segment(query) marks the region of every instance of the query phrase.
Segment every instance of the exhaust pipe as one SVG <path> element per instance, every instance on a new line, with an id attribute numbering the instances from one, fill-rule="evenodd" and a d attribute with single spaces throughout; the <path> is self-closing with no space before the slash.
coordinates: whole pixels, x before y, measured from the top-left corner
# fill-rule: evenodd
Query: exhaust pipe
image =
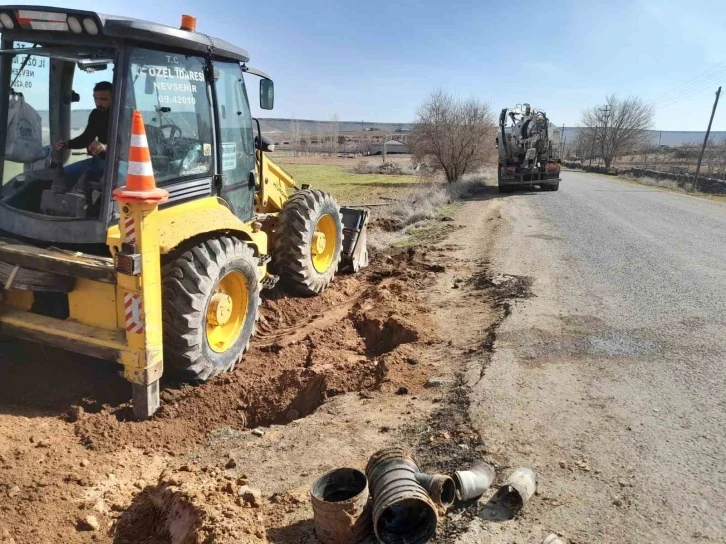
<path id="1" fill-rule="evenodd" d="M 415 477 L 418 482 L 428 493 L 435 504 L 447 508 L 453 504 L 456 497 L 456 487 L 454 481 L 448 476 L 440 474 L 434 474 L 416 473 Z"/>
<path id="2" fill-rule="evenodd" d="M 457 496 L 460 500 L 464 501 L 480 497 L 491 485 L 495 476 L 495 469 L 490 465 L 481 461 L 476 461 L 468 471 L 456 471 L 454 474 L 454 480 L 456 484 L 456 488 Z"/>
<path id="3" fill-rule="evenodd" d="M 437 515 L 435 506 L 426 491 L 417 480 L 416 475 L 420 470 L 410 454 L 401 448 L 392 447 L 380 450 L 371 457 L 366 468 L 367 475 L 373 499 L 373 526 L 376 537 L 384 544 L 425 544 L 435 535 L 437 524 Z"/>
<path id="4" fill-rule="evenodd" d="M 371 520 L 369 494 L 366 476 L 360 471 L 352 468 L 339 468 L 326 473 L 315 480 L 310 492 L 314 516 L 314 528 L 317 536 L 323 544 L 338 544 L 343 543 L 357 544 L 366 538 L 371 532 Z"/>

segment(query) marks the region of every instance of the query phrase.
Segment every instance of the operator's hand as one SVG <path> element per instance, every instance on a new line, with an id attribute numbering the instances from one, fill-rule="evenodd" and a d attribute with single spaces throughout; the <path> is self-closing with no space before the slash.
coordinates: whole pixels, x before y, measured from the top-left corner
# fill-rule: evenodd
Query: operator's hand
<path id="1" fill-rule="evenodd" d="M 67 147 L 68 145 L 68 143 L 64 141 L 59 141 L 53 145 L 53 148 L 57 151 L 59 151 Z"/>
<path id="2" fill-rule="evenodd" d="M 89 145 L 87 149 L 90 155 L 97 156 L 102 154 L 106 152 L 106 145 L 101 143 L 97 141 L 92 141 Z"/>

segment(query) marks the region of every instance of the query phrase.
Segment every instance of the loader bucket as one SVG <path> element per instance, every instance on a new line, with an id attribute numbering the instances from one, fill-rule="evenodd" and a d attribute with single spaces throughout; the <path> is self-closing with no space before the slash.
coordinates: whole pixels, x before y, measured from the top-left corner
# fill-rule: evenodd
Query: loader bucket
<path id="1" fill-rule="evenodd" d="M 368 210 L 345 207 L 340 208 L 343 222 L 343 243 L 341 269 L 356 272 L 369 265 L 367 245 L 367 234 Z"/>

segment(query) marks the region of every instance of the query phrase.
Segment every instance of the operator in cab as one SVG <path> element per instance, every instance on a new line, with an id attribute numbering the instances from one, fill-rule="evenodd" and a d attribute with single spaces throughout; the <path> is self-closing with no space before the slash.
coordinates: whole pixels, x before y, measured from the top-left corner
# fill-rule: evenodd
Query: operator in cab
<path id="1" fill-rule="evenodd" d="M 60 151 L 64 149 L 81 149 L 85 148 L 91 157 L 65 166 L 63 171 L 66 184 L 69 189 L 74 185 L 85 172 L 90 179 L 99 180 L 105 169 L 110 112 L 113 101 L 113 84 L 107 81 L 103 81 L 96 84 L 93 91 L 93 96 L 96 108 L 91 111 L 85 131 L 75 138 L 67 141 L 59 141 L 53 146 L 56 151 Z"/>

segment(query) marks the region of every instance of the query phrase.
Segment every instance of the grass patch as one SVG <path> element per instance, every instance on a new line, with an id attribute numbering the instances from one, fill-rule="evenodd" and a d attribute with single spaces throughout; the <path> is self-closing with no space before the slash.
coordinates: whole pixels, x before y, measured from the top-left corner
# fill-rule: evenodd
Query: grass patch
<path id="1" fill-rule="evenodd" d="M 322 164 L 285 164 L 284 159 L 279 161 L 283 168 L 293 176 L 298 185 L 308 184 L 313 188 L 324 190 L 333 194 L 340 204 L 348 205 L 355 204 L 374 204 L 384 202 L 388 199 L 402 198 L 413 188 L 419 184 L 419 178 L 408 175 L 359 174 L 346 170 L 345 166 Z"/>
<path id="2" fill-rule="evenodd" d="M 450 184 L 443 182 L 435 182 L 423 183 L 408 192 L 405 197 L 387 206 L 375 209 L 372 217 L 390 219 L 400 226 L 400 230 L 389 232 L 377 229 L 369 231 L 368 237 L 369 245 L 373 250 L 381 250 L 387 247 L 401 248 L 431 244 L 443 239 L 456 228 L 450 221 L 441 221 L 446 216 L 453 215 L 462 198 L 475 188 L 486 182 L 483 177 L 474 180 Z"/>
<path id="3" fill-rule="evenodd" d="M 617 177 L 618 179 L 632 184 L 643 185 L 658 188 L 666 191 L 698 197 L 719 202 L 726 203 L 726 194 L 722 194 L 706 193 L 694 190 L 689 186 L 683 188 L 678 186 L 677 182 L 669 179 L 658 179 L 650 177 L 636 177 L 626 174 Z"/>

